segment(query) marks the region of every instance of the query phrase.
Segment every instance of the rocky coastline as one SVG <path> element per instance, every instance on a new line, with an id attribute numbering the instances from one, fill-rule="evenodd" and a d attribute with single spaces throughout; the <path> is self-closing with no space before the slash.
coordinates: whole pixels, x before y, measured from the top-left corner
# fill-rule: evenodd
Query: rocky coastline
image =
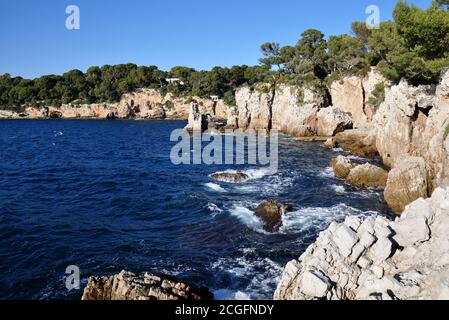
<path id="1" fill-rule="evenodd" d="M 137 120 L 156 119 L 171 119 L 188 120 L 187 131 L 204 131 L 210 128 L 240 130 L 277 130 L 305 141 L 325 141 L 324 146 L 331 148 L 340 147 L 352 154 L 366 158 L 378 156 L 384 166 L 358 165 L 343 157 L 333 160 L 331 164 L 336 176 L 358 186 L 385 188 L 384 197 L 387 204 L 398 216 L 395 222 L 382 218 L 368 218 L 350 217 L 342 224 L 332 224 L 302 256 L 287 265 L 275 294 L 274 299 L 449 299 L 449 283 L 442 277 L 449 272 L 449 150 L 449 71 L 442 75 L 439 86 L 412 86 L 404 80 L 397 85 L 390 85 L 374 68 L 365 77 L 349 77 L 334 82 L 326 92 L 313 88 L 299 88 L 283 85 L 268 89 L 266 84 L 239 88 L 236 93 L 236 107 L 229 107 L 221 100 L 164 96 L 155 90 L 144 89 L 123 96 L 119 103 L 75 106 L 65 105 L 60 107 L 28 108 L 21 114 L 0 110 L 0 119 L 133 119 Z M 91 278 L 84 294 L 84 298 L 101 299 L 141 299 L 154 298 L 151 293 L 158 288 L 171 289 L 170 293 L 164 292 L 155 298 L 198 298 L 199 294 L 182 291 L 189 286 L 175 281 L 171 284 L 147 275 L 139 277 L 125 272 L 110 278 Z M 258 216 L 271 218 L 268 230 L 276 230 L 279 226 L 277 220 L 287 208 L 271 200 L 258 209 Z M 375 87 L 380 83 L 385 84 L 385 100 L 378 106 L 371 105 L 369 99 Z M 237 183 L 246 178 L 242 175 L 236 176 L 223 175 L 214 177 Z M 133 286 L 134 281 L 144 285 L 138 293 L 128 294 Z M 110 287 L 120 291 L 122 295 L 111 293 Z M 149 284 L 152 288 L 142 288 Z"/>

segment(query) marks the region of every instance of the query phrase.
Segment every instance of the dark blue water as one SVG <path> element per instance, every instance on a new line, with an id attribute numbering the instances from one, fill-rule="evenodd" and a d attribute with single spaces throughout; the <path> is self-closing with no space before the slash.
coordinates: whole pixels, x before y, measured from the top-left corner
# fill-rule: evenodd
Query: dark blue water
<path id="1" fill-rule="evenodd" d="M 215 172 L 233 168 L 220 166 L 174 166 L 169 157 L 172 144 L 169 139 L 172 130 L 183 127 L 185 122 L 89 121 L 0 121 L 0 299 L 79 299 L 83 290 L 68 291 L 63 282 L 67 265 L 79 265 L 84 286 L 89 275 L 113 274 L 125 269 L 138 273 L 149 272 L 168 274 L 211 288 L 218 298 L 271 298 L 285 263 L 299 256 L 332 221 L 342 221 L 348 214 L 371 215 L 388 213 L 382 203 L 380 190 L 356 189 L 333 177 L 328 168 L 328 161 L 342 151 L 326 149 L 317 143 L 302 143 L 285 136 L 280 139 L 280 172 L 272 176 L 266 175 L 263 169 L 247 168 L 254 179 L 240 185 L 214 184 L 207 175 Z M 283 228 L 276 234 L 266 234 L 250 211 L 267 198 L 274 198 L 294 205 L 294 212 L 285 217 Z"/>

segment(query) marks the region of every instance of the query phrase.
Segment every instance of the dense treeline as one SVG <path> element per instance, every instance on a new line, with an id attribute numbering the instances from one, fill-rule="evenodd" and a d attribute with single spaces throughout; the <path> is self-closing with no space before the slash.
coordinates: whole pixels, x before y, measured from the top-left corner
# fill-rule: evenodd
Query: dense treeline
<path id="1" fill-rule="evenodd" d="M 432 3 L 431 7 L 425 10 L 420 9 L 403 1 L 399 1 L 394 10 L 394 21 L 382 22 L 379 27 L 370 29 L 365 22 L 353 22 L 352 27 L 352 35 L 331 36 L 326 40 L 324 34 L 317 30 L 306 30 L 302 35 L 296 46 L 281 47 L 276 43 L 265 43 L 261 48 L 264 57 L 260 60 L 262 64 L 277 71 L 277 81 L 329 83 L 346 75 L 367 73 L 371 66 L 376 66 L 390 81 L 397 82 L 404 77 L 415 85 L 437 83 L 442 71 L 449 66 L 449 0 L 437 0 Z"/>
<path id="2" fill-rule="evenodd" d="M 61 75 L 51 75 L 43 76 L 33 80 L 29 80 L 18 77 L 13 78 L 7 74 L 0 76 L 0 105 L 9 109 L 21 110 L 24 104 L 33 106 L 48 105 L 58 106 L 67 103 L 75 103 L 114 102 L 119 100 L 122 94 L 134 91 L 139 88 L 157 88 L 166 93 L 170 92 L 176 95 L 190 95 L 203 96 L 218 95 L 227 99 L 229 103 L 233 104 L 234 89 L 245 83 L 252 84 L 263 79 L 262 67 L 237 66 L 230 68 L 215 67 L 210 71 L 198 71 L 185 67 L 175 67 L 169 72 L 160 71 L 156 66 L 145 67 L 132 64 L 97 67 L 91 67 L 84 73 L 78 70 L 73 70 Z M 166 81 L 171 78 L 176 78 L 181 80 L 170 83 Z"/>
<path id="3" fill-rule="evenodd" d="M 257 82 L 268 82 L 274 84 L 281 82 L 299 85 L 310 84 L 323 87 L 333 81 L 347 75 L 367 73 L 371 66 L 376 66 L 390 81 L 397 82 L 403 77 L 415 84 L 428 84 L 437 82 L 443 69 L 449 67 L 449 0 L 435 0 L 427 10 L 420 9 L 403 1 L 399 1 L 394 11 L 394 21 L 383 22 L 378 29 L 369 29 L 364 22 L 353 22 L 351 35 L 330 36 L 327 40 L 319 30 L 312 29 L 304 31 L 296 45 L 282 47 L 277 43 L 272 42 L 263 44 L 261 50 L 263 57 L 259 66 L 235 66 L 231 68 L 216 67 L 209 71 L 201 71 L 181 66 L 172 68 L 169 72 L 161 71 L 155 66 L 137 66 L 133 64 L 97 67 L 92 67 L 84 73 L 78 70 L 69 71 L 61 76 L 50 75 L 31 80 L 18 77 L 12 78 L 7 74 L 0 76 L 0 107 L 19 110 L 25 105 L 52 105 L 57 106 L 64 103 L 89 103 L 119 100 L 122 94 L 130 92 L 138 88 L 156 88 L 165 93 L 169 92 L 175 95 L 187 95 L 204 96 L 217 95 L 224 98 L 227 103 L 233 104 L 235 89 L 244 84 L 252 85 Z M 177 78 L 181 81 L 168 82 L 168 78 Z M 379 97 L 382 97 L 382 88 L 377 88 Z"/>

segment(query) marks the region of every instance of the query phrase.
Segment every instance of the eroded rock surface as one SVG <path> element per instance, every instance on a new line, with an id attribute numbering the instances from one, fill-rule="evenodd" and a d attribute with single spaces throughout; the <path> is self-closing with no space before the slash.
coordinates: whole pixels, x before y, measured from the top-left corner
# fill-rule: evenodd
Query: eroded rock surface
<path id="1" fill-rule="evenodd" d="M 428 185 L 426 165 L 424 158 L 420 157 L 407 157 L 399 163 L 393 170 L 391 170 L 388 176 L 388 180 L 384 194 L 385 199 L 389 205 L 395 212 L 399 214 L 403 212 L 406 205 L 419 198 L 426 198 L 428 195 Z"/>
<path id="2" fill-rule="evenodd" d="M 359 186 L 374 187 L 385 187 L 386 183 L 387 183 L 388 173 L 387 171 L 377 166 L 367 163 L 365 164 L 356 166 L 351 169 L 346 179 L 347 182 L 353 185 Z"/>
<path id="3" fill-rule="evenodd" d="M 408 206 L 402 216 L 394 221 L 381 217 L 348 217 L 343 224 L 334 223 L 320 235 L 314 244 L 309 247 L 299 259 L 288 262 L 273 298 L 281 300 L 344 299 L 376 300 L 405 299 L 449 299 L 449 236 L 449 189 L 437 188 L 430 199 L 418 199 Z"/>
<path id="4" fill-rule="evenodd" d="M 83 293 L 82 300 L 163 300 L 186 301 L 209 300 L 213 300 L 213 294 L 206 288 L 196 288 L 185 283 L 170 277 L 161 277 L 146 273 L 141 277 L 129 272 L 123 271 L 120 274 L 111 276 L 97 277 L 90 277 Z"/>

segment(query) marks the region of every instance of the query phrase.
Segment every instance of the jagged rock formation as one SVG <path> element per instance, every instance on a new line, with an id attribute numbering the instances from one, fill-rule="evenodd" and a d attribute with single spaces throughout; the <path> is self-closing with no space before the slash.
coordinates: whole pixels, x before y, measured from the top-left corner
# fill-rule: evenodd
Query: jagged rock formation
<path id="1" fill-rule="evenodd" d="M 349 128 L 352 128 L 352 121 L 351 117 L 335 107 L 329 107 L 329 103 L 328 98 L 325 93 L 317 89 L 305 88 L 298 88 L 282 85 L 275 90 L 268 85 L 265 84 L 254 87 L 256 88 L 243 87 L 236 92 L 236 96 L 237 108 L 239 116 L 238 121 L 238 127 L 244 130 L 251 129 L 261 129 L 268 130 L 275 129 L 290 135 L 298 137 L 307 137 L 319 135 L 330 136 Z"/>
<path id="2" fill-rule="evenodd" d="M 426 175 L 420 170 L 413 172 L 420 172 L 419 176 L 420 184 L 425 185 L 425 179 L 428 186 L 425 192 L 419 187 L 410 187 L 421 190 L 412 192 L 404 191 L 407 196 L 400 196 L 402 204 L 392 204 L 398 213 L 406 204 L 420 196 L 431 193 L 437 186 L 446 186 L 449 175 L 449 155 L 445 133 L 449 124 L 449 72 L 447 70 L 438 86 L 424 86 L 414 87 L 403 81 L 398 85 L 387 88 L 385 101 L 380 107 L 373 120 L 373 130 L 371 135 L 375 142 L 380 155 L 385 165 L 393 169 L 399 167 L 398 171 L 392 171 L 390 187 L 386 189 L 386 198 L 393 198 L 393 188 L 401 188 L 397 183 L 399 175 L 405 172 L 403 160 L 408 159 L 407 167 L 422 168 L 424 164 L 420 158 L 424 159 Z M 416 178 L 409 175 L 403 175 L 401 184 L 413 184 Z M 409 162 L 416 161 L 414 165 Z"/>
<path id="3" fill-rule="evenodd" d="M 90 277 L 83 293 L 82 300 L 168 300 L 185 301 L 212 300 L 213 296 L 207 288 L 196 288 L 170 277 L 163 277 L 152 275 L 147 273 L 141 277 L 129 272 L 123 271 L 119 274 L 108 277 Z"/>
<path id="4" fill-rule="evenodd" d="M 315 244 L 311 245 L 299 259 L 288 263 L 276 290 L 274 298 L 279 300 L 342 299 L 449 299 L 449 236 L 449 189 L 437 188 L 429 200 L 419 199 L 408 206 L 402 216 L 394 221 L 381 217 L 370 217 L 366 218 L 348 217 L 343 224 L 334 223 L 325 231 L 321 233 Z"/>
<path id="5" fill-rule="evenodd" d="M 190 111 L 188 119 L 188 123 L 185 129 L 191 132 L 203 132 L 207 130 L 209 125 L 209 122 L 208 115 L 204 114 L 203 107 L 197 104 L 193 103 L 192 103 L 190 107 Z"/>

